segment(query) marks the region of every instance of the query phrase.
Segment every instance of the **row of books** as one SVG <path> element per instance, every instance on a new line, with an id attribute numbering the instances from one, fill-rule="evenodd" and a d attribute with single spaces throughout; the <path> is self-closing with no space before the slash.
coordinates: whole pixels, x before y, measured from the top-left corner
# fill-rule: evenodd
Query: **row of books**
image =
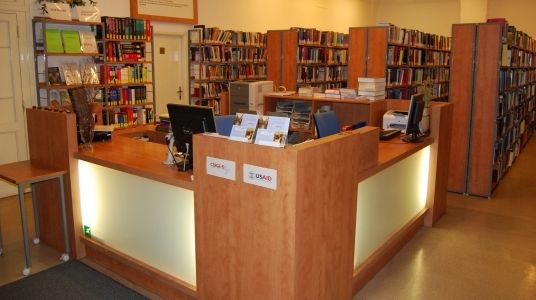
<path id="1" fill-rule="evenodd" d="M 95 36 L 92 32 L 88 31 L 66 30 L 54 29 L 46 28 L 45 33 L 46 51 L 49 53 L 82 53 L 97 54 L 98 50 Z"/>
<path id="2" fill-rule="evenodd" d="M 507 43 L 510 45 L 533 52 L 536 52 L 536 43 L 534 39 L 526 33 L 517 30 L 515 26 L 507 26 L 506 39 Z"/>
<path id="3" fill-rule="evenodd" d="M 388 65 L 406 66 L 448 66 L 450 61 L 450 52 L 434 51 L 425 51 L 421 49 L 406 48 L 401 46 L 389 45 L 387 53 L 387 61 L 386 61 Z"/>
<path id="4" fill-rule="evenodd" d="M 534 83 L 536 80 L 536 69 L 527 70 L 519 69 L 501 69 L 499 75 L 499 90 L 502 91 L 522 86 L 530 83 Z"/>
<path id="5" fill-rule="evenodd" d="M 190 75 L 192 79 L 199 80 L 229 80 L 261 78 L 266 78 L 267 74 L 267 69 L 266 65 L 260 64 L 251 65 L 247 64 L 233 65 L 212 65 L 190 64 Z"/>
<path id="6" fill-rule="evenodd" d="M 229 44 L 235 45 L 254 46 L 262 46 L 266 45 L 266 34 L 258 32 L 248 32 L 229 30 L 222 30 L 217 27 L 211 27 L 205 28 L 204 25 L 196 25 L 193 30 L 189 30 L 189 39 L 191 44 L 206 43 Z"/>
<path id="7" fill-rule="evenodd" d="M 296 30 L 298 34 L 298 43 L 301 45 L 309 45 L 332 46 L 337 46 L 344 47 L 348 46 L 348 42 L 349 36 L 348 34 L 330 31 L 321 31 L 314 28 L 304 28 L 294 27 L 290 29 Z"/>
<path id="8" fill-rule="evenodd" d="M 103 110 L 103 123 L 109 125 L 114 125 L 115 128 L 120 128 L 146 124 L 152 122 L 152 109 L 140 106 L 138 107 L 132 107 L 118 108 L 110 110 Z"/>
<path id="9" fill-rule="evenodd" d="M 145 42 L 133 42 L 128 44 L 117 42 L 106 42 L 106 62 L 141 62 L 145 61 Z M 99 44 L 99 53 L 104 54 L 103 44 Z"/>
<path id="10" fill-rule="evenodd" d="M 347 64 L 347 49 L 318 48 L 302 47 L 297 47 L 297 63 L 311 63 L 334 64 Z"/>
<path id="11" fill-rule="evenodd" d="M 502 48 L 501 59 L 501 66 L 506 67 L 522 67 L 531 68 L 536 67 L 535 62 L 533 57 L 535 53 L 523 50 L 517 48 L 513 48 L 507 44 L 503 44 Z"/>
<path id="12" fill-rule="evenodd" d="M 497 115 L 499 116 L 504 114 L 508 112 L 514 108 L 526 102 L 530 104 L 530 109 L 532 109 L 534 105 L 535 100 L 533 98 L 535 95 L 536 89 L 536 85 L 532 84 L 521 89 L 518 89 L 503 93 L 499 94 L 499 99 L 497 107 Z"/>
<path id="13" fill-rule="evenodd" d="M 140 83 L 145 83 L 150 82 L 151 75 L 148 66 L 135 64 L 135 65 L 112 66 L 108 65 L 100 65 L 100 84 L 117 84 Z"/>
<path id="14" fill-rule="evenodd" d="M 221 93 L 221 92 L 228 91 L 228 87 L 227 83 L 221 82 L 209 82 L 207 83 L 195 83 L 191 85 L 191 93 L 192 97 L 197 98 L 203 99 L 212 98 L 219 98 Z"/>
<path id="15" fill-rule="evenodd" d="M 388 87 L 393 86 L 402 86 L 415 84 L 419 84 L 425 81 L 441 82 L 449 80 L 450 68 L 415 68 L 417 69 L 409 68 L 388 68 L 387 71 L 386 81 Z"/>
<path id="16" fill-rule="evenodd" d="M 151 40 L 151 24 L 150 20 L 136 19 L 127 17 L 123 18 L 117 17 L 104 16 L 100 18 L 104 28 L 104 33 L 101 26 L 97 26 L 97 38 L 116 39 L 145 40 Z"/>
<path id="17" fill-rule="evenodd" d="M 123 105 L 144 104 L 147 100 L 147 86 L 131 86 L 133 87 L 116 88 L 112 88 L 108 89 L 107 102 L 108 105 Z"/>
<path id="18" fill-rule="evenodd" d="M 308 82 L 329 81 L 344 81 L 348 78 L 346 66 L 298 66 L 298 73 L 299 75 L 297 79 L 298 83 Z"/>
<path id="19" fill-rule="evenodd" d="M 393 43 L 413 46 L 427 48 L 445 50 L 450 50 L 451 41 L 450 37 L 443 36 L 435 34 L 427 33 L 418 30 L 408 29 L 403 28 L 390 24 L 389 27 L 389 34 L 388 38 L 389 42 Z"/>
<path id="20" fill-rule="evenodd" d="M 264 62 L 266 59 L 266 53 L 265 48 L 242 48 L 219 46 L 204 46 L 202 47 L 196 47 L 190 48 L 189 55 L 189 60 L 196 62 L 220 62 L 224 63 L 243 62 Z"/>
<path id="21" fill-rule="evenodd" d="M 325 81 L 321 81 L 317 82 L 298 82 L 297 85 L 300 90 L 303 87 L 313 87 L 318 88 L 319 91 L 324 91 L 330 89 L 337 89 L 344 88 L 348 87 L 346 81 L 333 81 L 329 82 Z"/>

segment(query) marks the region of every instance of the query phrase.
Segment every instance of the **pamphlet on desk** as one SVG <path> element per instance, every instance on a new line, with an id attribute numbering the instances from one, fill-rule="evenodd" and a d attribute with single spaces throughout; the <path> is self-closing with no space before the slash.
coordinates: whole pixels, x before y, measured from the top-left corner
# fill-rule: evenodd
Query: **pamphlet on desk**
<path id="1" fill-rule="evenodd" d="M 286 142 L 288 132 L 290 123 L 290 118 L 286 117 L 272 116 L 260 116 L 259 127 L 255 139 L 255 144 L 270 146 L 275 147 L 284 147 Z"/>
<path id="2" fill-rule="evenodd" d="M 229 139 L 233 140 L 251 143 L 253 140 L 254 135 L 258 125 L 259 120 L 259 116 L 254 114 L 237 113 L 233 124 Z"/>

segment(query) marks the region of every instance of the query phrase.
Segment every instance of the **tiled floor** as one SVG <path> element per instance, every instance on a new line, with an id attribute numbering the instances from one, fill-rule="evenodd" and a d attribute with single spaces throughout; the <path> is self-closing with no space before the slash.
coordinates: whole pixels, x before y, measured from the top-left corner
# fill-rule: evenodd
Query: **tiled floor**
<path id="1" fill-rule="evenodd" d="M 432 228 L 423 228 L 353 299 L 530 299 L 536 299 L 536 138 L 533 138 L 494 193 L 492 199 L 470 197 L 449 193 L 447 214 Z"/>
<path id="2" fill-rule="evenodd" d="M 497 190 L 492 199 L 488 199 L 449 194 L 447 214 L 432 228 L 422 228 L 417 234 L 353 299 L 532 299 L 536 299 L 536 138 L 533 138 Z M 0 285 L 20 278 L 24 259 L 21 240 L 7 244 L 5 254 L 0 259 Z M 32 245 L 33 273 L 59 262 L 60 253 L 43 245 Z M 6 218 L 6 211 L 15 209 L 15 215 L 18 219 L 18 205 L 15 199 L 0 199 L 0 219 Z M 12 239 L 16 238 L 18 225 L 7 231 Z"/>

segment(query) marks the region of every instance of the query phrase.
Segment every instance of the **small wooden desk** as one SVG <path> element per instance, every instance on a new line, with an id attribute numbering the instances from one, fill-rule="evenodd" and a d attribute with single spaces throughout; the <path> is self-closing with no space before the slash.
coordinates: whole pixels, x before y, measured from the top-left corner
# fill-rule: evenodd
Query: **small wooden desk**
<path id="1" fill-rule="evenodd" d="M 24 188 L 25 184 L 32 184 L 32 197 L 34 213 L 36 237 L 34 239 L 34 244 L 38 244 L 40 241 L 39 237 L 40 235 L 38 215 L 36 203 L 36 196 L 34 184 L 40 182 L 57 178 L 59 179 L 60 197 L 65 251 L 60 258 L 63 261 L 68 261 L 70 250 L 68 239 L 64 188 L 63 175 L 68 172 L 65 170 L 54 170 L 38 166 L 29 160 L 0 165 L 0 178 L 12 183 L 18 185 L 18 191 L 23 237 L 23 242 L 25 254 L 25 267 L 21 273 L 25 276 L 30 273 L 31 259 L 28 238 L 28 229 L 25 211 L 24 192 Z M 2 251 L 1 228 L 0 229 L 0 255 Z"/>

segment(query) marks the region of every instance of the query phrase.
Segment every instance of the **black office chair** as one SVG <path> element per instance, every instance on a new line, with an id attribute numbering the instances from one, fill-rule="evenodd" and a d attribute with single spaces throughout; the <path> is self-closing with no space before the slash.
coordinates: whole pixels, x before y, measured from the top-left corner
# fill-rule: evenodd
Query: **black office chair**
<path id="1" fill-rule="evenodd" d="M 335 134 L 341 131 L 340 123 L 334 111 L 328 111 L 326 112 L 314 113 L 314 119 L 317 131 L 317 134 L 319 138 Z"/>

